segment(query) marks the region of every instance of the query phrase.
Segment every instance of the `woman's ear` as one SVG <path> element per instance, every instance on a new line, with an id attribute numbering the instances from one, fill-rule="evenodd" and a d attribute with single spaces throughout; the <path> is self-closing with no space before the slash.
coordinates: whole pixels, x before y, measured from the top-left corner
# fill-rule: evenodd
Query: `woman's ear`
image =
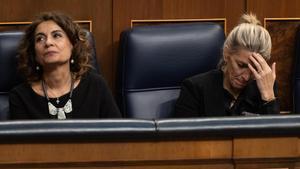
<path id="1" fill-rule="evenodd" d="M 226 63 L 228 60 L 228 56 L 229 58 L 228 52 L 226 48 L 224 48 L 223 53 L 223 59 Z"/>
<path id="2" fill-rule="evenodd" d="M 226 63 L 228 60 L 228 56 L 227 55 L 223 55 L 223 59 Z"/>
<path id="3" fill-rule="evenodd" d="M 226 63 L 228 60 L 228 56 L 224 51 L 223 53 L 223 59 Z"/>

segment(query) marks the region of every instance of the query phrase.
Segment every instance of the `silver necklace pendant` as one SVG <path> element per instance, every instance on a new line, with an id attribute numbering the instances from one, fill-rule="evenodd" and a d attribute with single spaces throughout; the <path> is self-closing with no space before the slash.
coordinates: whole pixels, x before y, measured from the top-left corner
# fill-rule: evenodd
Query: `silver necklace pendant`
<path id="1" fill-rule="evenodd" d="M 57 114 L 57 118 L 60 119 L 66 119 L 66 116 L 64 111 L 63 108 L 57 108 L 58 113 Z"/>
<path id="2" fill-rule="evenodd" d="M 57 118 L 60 119 L 66 119 L 66 117 L 65 113 L 69 113 L 72 112 L 72 102 L 70 98 L 65 105 L 63 106 L 65 107 L 59 108 L 58 108 L 55 106 L 49 101 L 48 100 L 48 104 L 49 114 L 53 115 L 57 115 Z"/>
<path id="3" fill-rule="evenodd" d="M 72 99 L 71 101 L 73 91 L 74 83 L 73 79 L 72 81 L 71 79 L 71 85 L 69 98 L 65 105 L 64 106 L 59 108 L 52 104 L 50 101 L 49 97 L 48 97 L 46 89 L 44 80 L 42 80 L 42 86 L 44 94 L 45 95 L 48 102 L 48 106 L 49 114 L 53 115 L 53 116 L 57 115 L 57 118 L 60 119 L 66 119 L 66 113 L 68 113 L 72 112 L 73 108 L 72 107 Z M 57 105 L 60 103 L 59 98 L 56 98 L 56 101 Z"/>
<path id="4" fill-rule="evenodd" d="M 54 115 L 58 114 L 57 113 L 57 109 L 49 100 L 48 102 L 48 106 L 49 114 Z"/>
<path id="5" fill-rule="evenodd" d="M 69 99 L 63 108 L 64 112 L 66 113 L 70 113 L 72 110 L 72 103 L 71 99 Z"/>

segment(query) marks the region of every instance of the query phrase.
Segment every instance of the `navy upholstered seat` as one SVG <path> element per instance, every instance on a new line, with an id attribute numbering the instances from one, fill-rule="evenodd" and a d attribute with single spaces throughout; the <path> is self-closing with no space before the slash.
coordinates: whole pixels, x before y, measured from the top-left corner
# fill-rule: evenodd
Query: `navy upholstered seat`
<path id="1" fill-rule="evenodd" d="M 8 118 L 9 109 L 8 96 L 9 91 L 15 86 L 22 82 L 23 81 L 20 75 L 17 71 L 17 53 L 20 41 L 22 38 L 24 34 L 24 32 L 20 31 L 11 31 L 9 32 L 0 32 L 0 120 L 4 120 Z M 95 71 L 99 72 L 99 67 L 96 60 L 96 53 L 93 36 L 89 31 L 87 35 L 92 48 L 92 64 L 95 68 Z"/>
<path id="2" fill-rule="evenodd" d="M 9 110 L 8 96 L 8 92 L 16 85 L 20 83 L 22 81 L 20 77 L 17 72 L 17 52 L 19 44 L 20 41 L 24 33 L 22 32 L 17 31 L 15 32 L 1 32 L 0 35 L 0 119 L 2 120 L 7 119 Z"/>
<path id="3" fill-rule="evenodd" d="M 94 69 L 93 69 L 96 73 L 100 73 L 101 72 L 100 70 L 100 66 L 97 61 L 96 45 L 93 34 L 91 32 L 87 31 L 85 32 L 87 32 L 87 36 L 91 49 L 91 55 L 92 53 L 91 60 L 91 65 L 92 65 Z"/>
<path id="4" fill-rule="evenodd" d="M 179 94 L 180 89 L 180 85 L 183 79 L 209 70 L 215 68 L 219 60 L 224 39 L 224 31 L 220 25 L 212 23 L 190 23 L 186 24 L 173 24 L 149 26 L 138 26 L 126 31 L 122 32 L 120 39 L 120 47 L 117 86 L 118 102 L 124 117 L 150 119 L 172 117 L 173 110 L 175 102 Z"/>

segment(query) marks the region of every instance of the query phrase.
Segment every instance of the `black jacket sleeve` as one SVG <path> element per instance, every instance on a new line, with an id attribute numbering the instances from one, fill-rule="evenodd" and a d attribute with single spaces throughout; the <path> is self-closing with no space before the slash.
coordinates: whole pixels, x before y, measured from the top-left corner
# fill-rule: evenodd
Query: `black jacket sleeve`
<path id="1" fill-rule="evenodd" d="M 110 90 L 107 84 L 103 78 L 101 76 L 100 80 L 101 86 L 101 90 L 103 91 L 99 92 L 103 95 L 102 96 L 100 108 L 101 113 L 100 118 L 121 118 L 121 114 L 117 106 Z"/>
<path id="2" fill-rule="evenodd" d="M 195 86 L 191 81 L 187 79 L 182 84 L 181 91 L 179 97 L 176 102 L 175 109 L 175 117 L 196 117 L 200 116 L 199 112 L 202 112 L 204 108 L 203 107 L 203 100 L 201 96 L 201 90 L 199 86 Z"/>
<path id="3" fill-rule="evenodd" d="M 18 94 L 15 90 L 12 90 L 9 95 L 9 111 L 10 109 L 9 115 L 9 119 L 15 120 L 20 119 L 31 119 L 28 117 L 28 113 L 24 112 L 26 111 L 25 106 Z"/>
<path id="4" fill-rule="evenodd" d="M 280 113 L 280 109 L 278 95 L 278 85 L 276 81 L 275 80 L 274 89 L 275 99 L 271 101 L 266 102 L 266 101 L 261 100 L 259 110 L 259 114 L 278 114 Z"/>

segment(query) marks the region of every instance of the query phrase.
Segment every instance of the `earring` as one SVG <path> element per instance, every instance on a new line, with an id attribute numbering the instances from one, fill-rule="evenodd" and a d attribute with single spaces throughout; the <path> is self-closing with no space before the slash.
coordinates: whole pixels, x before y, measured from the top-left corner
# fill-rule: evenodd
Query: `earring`
<path id="1" fill-rule="evenodd" d="M 223 60 L 223 61 L 220 65 L 222 71 L 226 71 L 225 70 L 227 63 L 227 62 Z"/>
<path id="2" fill-rule="evenodd" d="M 36 69 L 38 72 L 40 69 L 40 68 L 37 64 Z"/>
<path id="3" fill-rule="evenodd" d="M 70 61 L 71 64 L 74 64 L 74 60 L 73 57 Z"/>

